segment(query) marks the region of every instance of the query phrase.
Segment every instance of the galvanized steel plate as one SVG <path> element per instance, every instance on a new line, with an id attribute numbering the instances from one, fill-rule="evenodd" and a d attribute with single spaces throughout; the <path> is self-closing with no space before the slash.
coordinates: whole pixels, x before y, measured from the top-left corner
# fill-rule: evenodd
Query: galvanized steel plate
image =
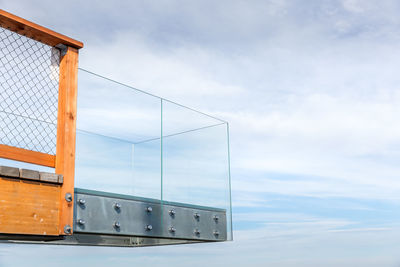
<path id="1" fill-rule="evenodd" d="M 75 192 L 74 232 L 78 233 L 101 234 L 106 235 L 156 237 L 161 238 L 212 241 L 223 241 L 227 240 L 226 212 L 225 210 L 208 207 L 189 205 L 182 203 L 173 203 L 169 202 L 165 204 L 153 199 L 146 199 L 114 194 L 85 190 Z"/>

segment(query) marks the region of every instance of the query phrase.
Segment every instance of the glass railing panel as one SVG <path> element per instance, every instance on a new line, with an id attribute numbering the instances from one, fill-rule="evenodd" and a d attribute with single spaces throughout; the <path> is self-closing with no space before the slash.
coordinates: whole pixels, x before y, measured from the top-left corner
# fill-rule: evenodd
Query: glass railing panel
<path id="1" fill-rule="evenodd" d="M 80 70 L 79 75 L 77 136 L 76 159 L 76 173 L 75 186 L 82 189 L 99 191 L 108 196 L 113 193 L 138 197 L 155 204 L 154 214 L 159 214 L 159 222 L 153 232 L 146 232 L 169 237 L 212 240 L 214 232 L 221 233 L 215 236 L 215 241 L 232 240 L 228 126 L 226 122 L 186 107 L 148 94 L 136 89 L 82 70 Z M 208 217 L 209 222 L 201 223 L 199 218 L 191 216 L 191 212 L 195 214 L 200 213 Z M 196 234 L 196 226 L 205 227 L 202 234 Z M 215 215 L 221 219 L 219 224 L 212 219 Z M 176 209 L 176 218 L 171 213 L 171 209 Z M 182 223 L 179 218 L 185 218 Z M 186 226 L 176 225 L 181 223 Z M 193 227 L 193 233 L 189 228 Z M 205 229 L 210 233 L 204 233 Z"/>
<path id="2" fill-rule="evenodd" d="M 79 75 L 76 161 L 76 172 L 75 187 L 109 192 L 113 193 L 126 194 L 149 198 L 161 199 L 161 143 L 160 139 L 161 133 L 161 100 L 143 92 L 88 72 L 80 70 Z M 153 140 L 146 143 L 142 143 L 147 140 Z"/>
<path id="3" fill-rule="evenodd" d="M 162 142 L 163 164 L 163 203 L 174 202 L 184 203 L 191 205 L 201 206 L 210 209 L 219 209 L 226 211 L 227 233 L 227 239 L 232 240 L 231 217 L 230 182 L 229 163 L 228 138 L 227 123 L 167 101 L 163 101 L 163 138 Z"/>
<path id="4" fill-rule="evenodd" d="M 161 182 L 161 138 L 157 138 L 149 141 L 144 141 L 136 143 L 132 146 L 132 168 L 133 195 L 143 197 L 153 198 L 161 200 Z"/>

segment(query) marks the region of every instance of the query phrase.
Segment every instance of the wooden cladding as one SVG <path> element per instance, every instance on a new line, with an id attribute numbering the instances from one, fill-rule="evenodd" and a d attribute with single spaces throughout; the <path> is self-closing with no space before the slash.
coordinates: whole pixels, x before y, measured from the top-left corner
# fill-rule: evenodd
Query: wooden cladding
<path id="1" fill-rule="evenodd" d="M 61 186 L 53 184 L 31 181 L 0 177 L 0 233 L 26 234 L 33 235 L 59 235 L 59 212 Z"/>
<path id="2" fill-rule="evenodd" d="M 1 9 L 0 10 L 0 26 L 35 40 L 46 44 L 51 46 L 55 46 L 59 44 L 63 44 L 67 46 L 73 47 L 78 49 L 83 48 L 83 43 L 66 36 L 58 33 L 29 21 L 9 13 Z"/>

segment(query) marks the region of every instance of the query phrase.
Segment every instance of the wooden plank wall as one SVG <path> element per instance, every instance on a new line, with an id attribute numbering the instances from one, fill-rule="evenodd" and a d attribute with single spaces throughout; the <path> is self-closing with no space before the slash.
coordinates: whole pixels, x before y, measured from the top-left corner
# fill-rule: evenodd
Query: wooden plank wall
<path id="1" fill-rule="evenodd" d="M 22 180 L 10 178 L 0 177 L 0 233 L 28 234 L 31 235 L 59 235 L 59 216 L 60 196 L 61 186 L 59 185 L 34 181 Z"/>

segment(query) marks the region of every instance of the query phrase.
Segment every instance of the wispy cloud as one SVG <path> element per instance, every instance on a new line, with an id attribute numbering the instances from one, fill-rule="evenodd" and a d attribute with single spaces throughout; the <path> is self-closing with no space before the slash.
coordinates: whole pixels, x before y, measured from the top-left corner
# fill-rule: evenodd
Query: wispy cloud
<path id="1" fill-rule="evenodd" d="M 208 112 L 230 122 L 234 205 L 238 240 L 232 243 L 130 250 L 81 248 L 67 248 L 78 257 L 67 262 L 88 262 L 106 265 L 117 260 L 122 266 L 145 262 L 152 265 L 197 266 L 221 264 L 263 266 L 398 266 L 398 226 L 388 224 L 399 219 L 395 213 L 400 187 L 398 160 L 400 155 L 400 129 L 397 122 L 400 112 L 399 76 L 398 71 L 400 30 L 399 5 L 397 1 L 344 0 L 308 1 L 207 1 L 185 3 L 180 1 L 135 2 L 121 1 L 112 5 L 104 1 L 70 2 L 70 7 L 49 1 L 3 1 L 3 8 L 83 40 L 86 46 L 81 53 L 80 66 L 134 86 Z M 49 263 L 62 254 L 60 248 L 41 248 L 30 246 L 25 251 L 32 256 L 43 250 L 51 250 Z M 20 251 L 2 247 L 0 263 L 12 266 L 10 255 L 19 255 Z M 115 118 L 115 114 L 109 113 L 109 120 Z"/>

